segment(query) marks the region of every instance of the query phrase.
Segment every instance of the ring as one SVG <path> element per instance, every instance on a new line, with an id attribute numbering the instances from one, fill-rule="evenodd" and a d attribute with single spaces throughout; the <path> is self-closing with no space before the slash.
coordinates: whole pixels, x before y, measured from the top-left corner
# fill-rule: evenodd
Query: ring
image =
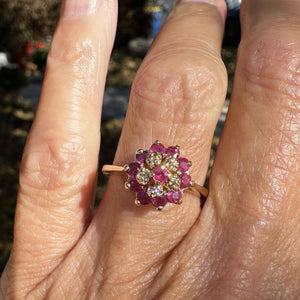
<path id="1" fill-rule="evenodd" d="M 191 178 L 189 171 L 192 164 L 188 159 L 180 156 L 180 146 L 172 146 L 165 148 L 163 144 L 156 140 L 152 145 L 149 150 L 140 149 L 136 151 L 136 161 L 125 166 L 103 165 L 102 172 L 107 175 L 114 173 L 122 173 L 127 174 L 127 180 L 125 183 L 125 188 L 136 193 L 136 197 L 135 204 L 139 206 L 152 203 L 158 210 L 162 210 L 167 203 L 182 204 L 182 200 L 183 192 L 187 190 L 198 192 L 205 200 L 208 195 L 208 190 L 204 187 L 194 182 Z"/>

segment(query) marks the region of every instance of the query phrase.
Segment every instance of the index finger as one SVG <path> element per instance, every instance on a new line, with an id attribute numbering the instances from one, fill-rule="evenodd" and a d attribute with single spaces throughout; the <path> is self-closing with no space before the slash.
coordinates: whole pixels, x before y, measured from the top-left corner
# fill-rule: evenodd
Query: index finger
<path id="1" fill-rule="evenodd" d="M 25 147 L 20 174 L 20 186 L 16 211 L 14 245 L 14 262 L 17 266 L 15 274 L 19 279 L 16 284 L 22 285 L 24 278 L 32 283 L 39 282 L 53 270 L 63 257 L 77 242 L 82 235 L 92 215 L 90 204 L 97 171 L 100 136 L 100 123 L 102 99 L 108 63 L 116 29 L 117 17 L 117 2 L 112 0 L 67 0 L 63 2 L 61 17 L 52 42 L 48 57 L 45 78 L 36 116 Z M 36 259 L 44 267 L 37 270 Z M 24 272 L 35 277 L 30 279 Z M 16 288 L 21 292 L 26 291 L 21 288 Z M 27 284 L 26 289 L 32 289 Z"/>

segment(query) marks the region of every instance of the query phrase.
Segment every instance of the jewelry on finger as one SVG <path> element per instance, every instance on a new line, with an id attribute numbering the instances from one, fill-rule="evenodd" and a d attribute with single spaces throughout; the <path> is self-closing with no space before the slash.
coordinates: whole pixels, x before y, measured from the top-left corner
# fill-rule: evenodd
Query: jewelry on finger
<path id="1" fill-rule="evenodd" d="M 165 148 L 159 141 L 155 141 L 152 145 L 149 150 L 140 149 L 136 151 L 136 161 L 124 166 L 104 165 L 102 171 L 104 174 L 121 173 L 127 174 L 127 180 L 125 183 L 125 188 L 136 193 L 136 197 L 135 204 L 139 206 L 152 203 L 158 210 L 162 210 L 167 203 L 180 204 L 182 203 L 183 192 L 187 190 L 198 192 L 205 200 L 208 195 L 208 190 L 204 187 L 194 182 L 191 178 L 189 171 L 192 164 L 188 159 L 180 156 L 180 146 L 172 146 Z"/>

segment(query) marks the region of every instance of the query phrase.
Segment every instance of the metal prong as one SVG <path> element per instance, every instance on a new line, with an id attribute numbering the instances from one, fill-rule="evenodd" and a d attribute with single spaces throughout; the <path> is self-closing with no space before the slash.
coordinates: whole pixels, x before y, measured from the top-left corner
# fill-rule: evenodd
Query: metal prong
<path id="1" fill-rule="evenodd" d="M 142 149 L 138 149 L 136 152 L 136 154 L 141 154 L 145 151 Z"/>
<path id="2" fill-rule="evenodd" d="M 190 160 L 189 162 L 189 166 L 192 166 L 192 162 Z"/>
<path id="3" fill-rule="evenodd" d="M 157 209 L 158 211 L 162 211 L 163 207 L 164 206 L 161 206 L 157 207 Z"/>
<path id="4" fill-rule="evenodd" d="M 141 204 L 141 203 L 137 198 L 135 201 L 135 205 L 138 206 L 142 205 Z"/>
<path id="5" fill-rule="evenodd" d="M 127 183 L 126 181 L 124 185 L 125 189 L 129 190 L 130 188 L 130 184 L 127 180 Z"/>
<path id="6" fill-rule="evenodd" d="M 180 170 L 177 170 L 177 174 L 180 176 L 182 173 Z"/>
<path id="7" fill-rule="evenodd" d="M 193 187 L 195 184 L 196 183 L 192 180 L 191 179 L 190 186 L 191 187 Z"/>
<path id="8" fill-rule="evenodd" d="M 182 200 L 181 198 L 178 202 L 178 205 L 181 205 L 182 204 Z"/>
<path id="9" fill-rule="evenodd" d="M 180 146 L 178 145 L 174 146 L 179 150 L 180 150 Z"/>
<path id="10" fill-rule="evenodd" d="M 129 165 L 125 164 L 124 167 L 123 167 L 125 172 L 127 172 L 129 169 Z"/>
<path id="11" fill-rule="evenodd" d="M 157 140 L 154 142 L 159 144 L 160 142 L 161 141 Z"/>

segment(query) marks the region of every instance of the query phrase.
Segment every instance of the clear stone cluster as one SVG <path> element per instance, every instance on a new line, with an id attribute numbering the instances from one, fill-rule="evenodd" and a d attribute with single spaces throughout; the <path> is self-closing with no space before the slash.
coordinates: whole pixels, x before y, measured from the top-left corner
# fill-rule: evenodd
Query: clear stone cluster
<path id="1" fill-rule="evenodd" d="M 145 205 L 151 203 L 160 210 L 169 202 L 177 204 L 181 204 L 182 193 L 184 189 L 189 188 L 192 183 L 189 173 L 191 162 L 180 156 L 179 146 L 171 146 L 166 148 L 157 140 L 150 148 L 149 150 L 143 150 L 141 149 L 136 152 L 136 161 L 125 167 L 128 177 L 125 187 L 137 193 L 136 205 Z"/>

